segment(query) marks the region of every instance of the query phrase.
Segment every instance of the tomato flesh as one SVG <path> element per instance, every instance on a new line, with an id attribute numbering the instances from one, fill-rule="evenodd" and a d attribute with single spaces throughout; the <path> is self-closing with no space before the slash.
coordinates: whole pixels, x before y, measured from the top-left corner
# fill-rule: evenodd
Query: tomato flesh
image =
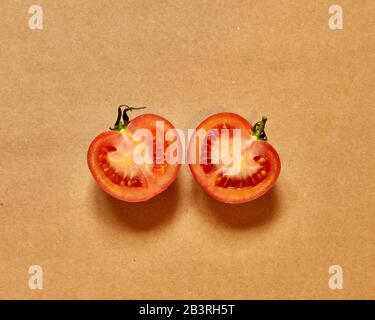
<path id="1" fill-rule="evenodd" d="M 91 172 L 98 185 L 106 192 L 112 196 L 120 200 L 130 202 L 136 202 L 145 201 L 155 196 L 163 191 L 176 179 L 181 166 L 180 162 L 173 164 L 167 163 L 166 159 L 157 161 L 156 142 L 156 130 L 155 125 L 156 121 L 160 121 L 164 123 L 165 130 L 174 129 L 173 125 L 168 121 L 160 116 L 152 114 L 145 114 L 132 119 L 126 129 L 119 131 L 110 131 L 104 132 L 96 137 L 90 145 L 87 156 L 88 164 Z M 153 145 L 152 163 L 136 164 L 133 158 L 133 151 L 140 142 L 134 135 L 137 129 L 148 129 L 152 133 Z M 181 151 L 181 145 L 179 140 L 175 141 L 164 141 L 164 149 L 159 154 L 165 155 L 166 149 L 174 142 L 178 144 L 177 148 Z"/>
<path id="2" fill-rule="evenodd" d="M 254 200 L 268 191 L 274 184 L 280 173 L 280 159 L 275 149 L 266 141 L 257 140 L 252 134 L 252 127 L 245 119 L 234 113 L 220 113 L 212 116 L 203 121 L 196 129 L 196 132 L 202 128 L 208 132 L 213 129 L 218 129 L 219 137 L 223 129 L 229 129 L 229 139 L 233 138 L 233 129 L 241 129 L 241 157 L 240 166 L 235 174 L 229 174 L 224 170 L 228 165 L 220 158 L 220 154 L 216 154 L 216 162 L 212 161 L 213 155 L 219 149 L 214 147 L 219 140 L 207 135 L 201 146 L 197 143 L 193 144 L 194 134 L 189 146 L 189 155 L 193 152 L 195 147 L 195 153 L 201 156 L 200 160 L 196 159 L 195 163 L 190 163 L 189 165 L 194 177 L 202 187 L 209 195 L 218 200 L 227 203 L 243 203 Z M 230 140 L 230 150 L 232 147 L 232 140 Z"/>

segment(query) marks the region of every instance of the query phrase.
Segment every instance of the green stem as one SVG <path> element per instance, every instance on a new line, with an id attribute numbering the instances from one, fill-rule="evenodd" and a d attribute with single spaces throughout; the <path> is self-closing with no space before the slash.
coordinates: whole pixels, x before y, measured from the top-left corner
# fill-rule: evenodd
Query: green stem
<path id="1" fill-rule="evenodd" d="M 120 105 L 118 108 L 118 115 L 115 123 L 113 128 L 110 128 L 110 130 L 117 131 L 121 131 L 121 130 L 126 128 L 128 125 L 130 121 L 129 117 L 127 113 L 128 111 L 144 109 L 147 107 L 131 107 L 127 105 Z M 123 120 L 122 122 L 121 120 L 121 116 Z M 123 110 L 120 108 L 124 108 Z"/>
<path id="2" fill-rule="evenodd" d="M 267 119 L 265 116 L 263 116 L 261 121 L 257 122 L 254 126 L 252 135 L 256 137 L 258 141 L 259 140 L 262 140 L 267 141 L 267 137 L 265 131 L 264 132 L 265 126 Z"/>

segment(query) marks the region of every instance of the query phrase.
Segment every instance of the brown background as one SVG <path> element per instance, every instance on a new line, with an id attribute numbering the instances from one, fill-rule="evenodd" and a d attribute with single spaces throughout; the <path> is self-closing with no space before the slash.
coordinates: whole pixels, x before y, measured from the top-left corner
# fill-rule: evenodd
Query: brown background
<path id="1" fill-rule="evenodd" d="M 37 1 L 44 9 L 44 30 L 29 30 L 27 10 L 35 1 L 1 1 L 1 41 L 0 64 L 1 83 L 0 288 L 0 298 L 364 298 L 375 298 L 374 146 L 375 1 L 338 1 L 344 8 L 344 31 L 331 31 L 328 27 L 328 9 L 333 1 L 72 1 Z M 91 139 L 114 123 L 117 104 L 148 105 L 148 111 L 161 114 L 182 129 L 194 128 L 205 117 L 218 111 L 234 111 L 254 122 L 264 114 L 269 117 L 267 136 L 282 158 L 282 172 L 276 187 L 261 199 L 247 205 L 227 206 L 210 199 L 194 181 L 187 166 L 183 167 L 175 184 L 159 197 L 143 204 L 125 204 L 106 196 L 94 183 L 86 164 L 86 152 Z M 328 288 L 328 267 L 335 263 L 344 268 L 344 291 L 333 291 Z M 34 264 L 42 265 L 44 272 L 44 290 L 28 289 L 28 267 Z"/>

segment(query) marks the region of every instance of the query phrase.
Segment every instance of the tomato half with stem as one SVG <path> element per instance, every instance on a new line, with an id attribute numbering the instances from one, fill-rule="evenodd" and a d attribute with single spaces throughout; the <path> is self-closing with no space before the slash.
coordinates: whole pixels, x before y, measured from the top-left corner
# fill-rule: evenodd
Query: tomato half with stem
<path id="1" fill-rule="evenodd" d="M 165 136 L 158 143 L 156 125 L 161 123 L 166 133 L 169 130 L 174 130 L 174 126 L 166 119 L 156 114 L 143 114 L 130 120 L 126 112 L 141 108 L 128 107 L 130 106 L 119 106 L 117 120 L 113 128 L 98 135 L 92 142 L 88 150 L 87 156 L 88 166 L 97 184 L 107 193 L 117 199 L 128 202 L 138 202 L 145 201 L 157 195 L 168 188 L 176 179 L 181 166 L 181 161 L 176 161 L 172 163 L 165 157 L 166 151 L 171 144 L 175 144 L 174 150 L 181 155 L 181 144 L 178 136 L 172 141 L 166 141 Z M 144 141 L 136 135 L 139 129 L 149 131 L 152 148 L 152 158 L 150 154 L 150 162 L 145 161 L 141 163 L 135 160 L 134 153 L 135 149 Z M 162 149 L 157 153 L 157 148 Z M 158 155 L 158 161 L 155 160 Z"/>
<path id="2" fill-rule="evenodd" d="M 271 189 L 279 176 L 281 165 L 278 153 L 267 140 L 264 129 L 267 119 L 264 117 L 253 126 L 244 118 L 234 113 L 225 112 L 212 115 L 203 121 L 197 128 L 190 141 L 188 153 L 190 169 L 195 179 L 206 192 L 215 199 L 225 203 L 235 204 L 248 202 L 257 199 Z M 223 134 L 227 140 L 228 153 L 223 152 L 224 145 Z M 239 157 L 235 158 L 234 136 L 236 140 Z M 231 164 L 225 157 L 233 159 Z M 198 133 L 203 132 L 200 140 Z M 235 136 L 235 131 L 241 133 Z"/>

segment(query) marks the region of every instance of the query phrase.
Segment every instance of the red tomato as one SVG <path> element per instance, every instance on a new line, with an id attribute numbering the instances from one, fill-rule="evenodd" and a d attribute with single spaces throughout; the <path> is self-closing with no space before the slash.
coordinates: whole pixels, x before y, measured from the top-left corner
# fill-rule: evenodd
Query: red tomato
<path id="1" fill-rule="evenodd" d="M 155 196 L 169 187 L 176 179 L 181 166 L 180 162 L 173 164 L 169 164 L 165 161 L 160 163 L 156 163 L 156 147 L 155 143 L 156 129 L 156 121 L 163 121 L 165 131 L 175 128 L 169 121 L 158 115 L 152 114 L 145 114 L 138 116 L 130 121 L 126 112 L 137 108 L 126 107 L 122 114 L 121 106 L 119 110 L 118 118 L 112 131 L 107 131 L 100 134 L 92 141 L 87 154 L 87 159 L 89 168 L 97 184 L 106 192 L 110 195 L 120 200 L 128 202 L 138 202 L 145 201 Z M 141 141 L 133 136 L 137 129 L 149 129 L 152 134 L 153 144 L 153 159 L 152 164 L 145 163 L 141 164 L 135 163 L 133 156 L 134 149 Z M 181 144 L 179 138 L 172 142 L 164 141 L 164 154 L 170 144 L 177 141 L 179 150 L 181 150 Z M 124 121 L 121 123 L 121 113 Z"/>
<path id="2" fill-rule="evenodd" d="M 196 132 L 201 128 L 207 131 L 216 129 L 219 133 L 218 137 L 222 136 L 222 129 L 229 129 L 229 150 L 233 150 L 233 129 L 241 129 L 241 134 L 240 165 L 236 173 L 229 174 L 224 170 L 228 163 L 223 161 L 220 151 L 215 157 L 216 161 L 212 161 L 215 143 L 219 143 L 220 139 L 216 139 L 208 134 L 206 134 L 201 145 L 199 145 L 197 133 L 192 136 L 189 146 L 189 165 L 194 177 L 204 190 L 212 197 L 222 202 L 236 204 L 251 201 L 261 196 L 271 189 L 279 175 L 281 166 L 279 156 L 277 152 L 267 141 L 264 129 L 266 118 L 256 124 L 253 128 L 249 122 L 239 115 L 232 113 L 218 113 L 207 118 L 196 128 Z M 198 154 L 202 159 L 206 159 L 205 163 L 199 162 Z M 216 152 L 221 149 L 215 148 Z"/>

